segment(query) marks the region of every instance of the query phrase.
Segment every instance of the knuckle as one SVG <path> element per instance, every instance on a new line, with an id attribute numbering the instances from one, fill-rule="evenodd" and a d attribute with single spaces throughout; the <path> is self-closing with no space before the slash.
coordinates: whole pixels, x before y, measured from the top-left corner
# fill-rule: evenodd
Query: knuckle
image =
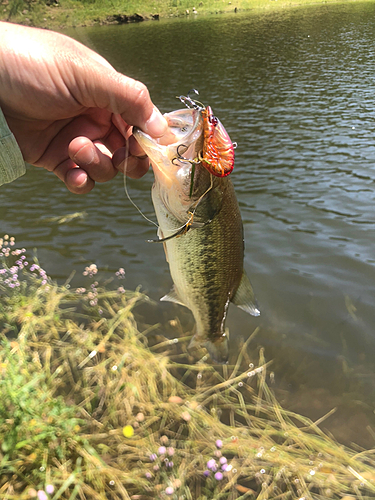
<path id="1" fill-rule="evenodd" d="M 134 102 L 136 105 L 140 107 L 144 107 L 150 103 L 150 97 L 149 92 L 147 88 L 142 82 L 136 81 L 134 83 L 134 90 L 133 88 L 134 96 Z"/>

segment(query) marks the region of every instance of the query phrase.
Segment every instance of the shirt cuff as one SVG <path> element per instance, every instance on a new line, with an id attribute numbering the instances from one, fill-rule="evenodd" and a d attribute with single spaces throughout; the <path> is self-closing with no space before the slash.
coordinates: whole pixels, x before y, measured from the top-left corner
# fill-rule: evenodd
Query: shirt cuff
<path id="1" fill-rule="evenodd" d="M 0 108 L 0 186 L 4 184 L 9 183 L 21 176 L 25 174 L 26 170 L 24 159 L 14 136 L 10 130 L 2 112 Z"/>

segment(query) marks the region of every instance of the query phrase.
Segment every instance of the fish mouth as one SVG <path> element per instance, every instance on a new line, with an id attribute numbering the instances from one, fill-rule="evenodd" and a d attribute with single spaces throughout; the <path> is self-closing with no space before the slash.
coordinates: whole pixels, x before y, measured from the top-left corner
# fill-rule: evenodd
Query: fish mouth
<path id="1" fill-rule="evenodd" d="M 173 183 L 173 179 L 180 168 L 187 164 L 188 168 L 192 167 L 188 162 L 197 158 L 201 145 L 199 139 L 203 137 L 203 120 L 200 111 L 195 109 L 181 109 L 163 115 L 169 125 L 166 134 L 159 138 L 154 138 L 144 132 L 135 126 L 133 129 L 133 134 L 135 138 L 149 158 L 156 177 L 163 176 L 163 182 Z"/>

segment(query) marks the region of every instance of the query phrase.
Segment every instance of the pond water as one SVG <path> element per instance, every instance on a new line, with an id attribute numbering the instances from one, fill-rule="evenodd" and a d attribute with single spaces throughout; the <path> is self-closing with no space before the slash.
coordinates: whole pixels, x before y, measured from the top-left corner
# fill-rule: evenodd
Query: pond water
<path id="1" fill-rule="evenodd" d="M 322 5 L 263 14 L 243 13 L 162 21 L 131 25 L 74 29 L 67 33 L 102 54 L 119 70 L 148 84 L 153 101 L 164 113 L 180 107 L 175 97 L 197 87 L 203 102 L 211 105 L 237 145 L 235 170 L 232 175 L 243 216 L 246 250 L 245 267 L 252 280 L 261 310 L 260 318 L 253 318 L 232 306 L 228 319 L 234 360 L 237 344 L 259 326 L 258 336 L 251 346 L 253 359 L 257 363 L 257 347 L 264 346 L 266 358 L 272 361 L 278 398 L 283 405 L 315 419 L 336 406 L 339 410 L 322 425 L 343 442 L 355 441 L 366 446 L 374 446 L 375 416 L 375 312 L 373 307 L 375 286 L 375 204 L 374 81 L 375 11 L 373 4 Z M 40 262 L 50 275 L 62 282 L 75 270 L 74 284 L 83 286 L 82 270 L 94 262 L 106 279 L 122 267 L 126 269 L 126 280 L 120 284 L 132 289 L 139 285 L 155 300 L 168 292 L 171 282 L 162 247 L 148 244 L 144 241 L 155 236 L 155 227 L 144 221 L 125 196 L 122 176 L 81 197 L 69 193 L 54 176 L 30 166 L 25 177 L 0 189 L 1 234 L 8 233 L 16 237 L 18 244 L 29 249 L 37 247 Z M 193 326 L 189 314 L 177 305 L 163 303 L 149 310 L 148 322 L 165 322 L 178 316 L 186 328 Z M 154 213 L 150 199 L 151 173 L 140 181 L 128 181 L 130 196 L 147 215 Z M 62 225 L 45 218 L 84 211 L 88 215 Z"/>

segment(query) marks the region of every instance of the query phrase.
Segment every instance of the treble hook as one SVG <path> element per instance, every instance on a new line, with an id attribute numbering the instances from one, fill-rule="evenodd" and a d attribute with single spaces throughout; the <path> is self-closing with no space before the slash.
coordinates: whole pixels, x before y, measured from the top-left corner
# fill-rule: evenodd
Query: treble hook
<path id="1" fill-rule="evenodd" d="M 191 89 L 187 94 L 187 96 L 177 96 L 177 97 L 186 107 L 191 108 L 198 110 L 205 109 L 205 106 L 199 101 L 195 100 L 190 97 L 190 94 L 193 92 L 198 95 L 199 95 L 199 91 L 195 89 Z"/>
<path id="2" fill-rule="evenodd" d="M 176 165 L 174 162 L 176 161 L 174 160 L 178 160 L 187 162 L 193 165 L 200 163 L 200 162 L 199 158 L 194 159 L 190 159 L 183 157 L 179 150 L 181 147 L 185 148 L 184 152 L 186 152 L 188 148 L 186 145 L 182 144 L 178 145 L 178 146 L 176 151 L 177 155 L 174 159 L 173 157 L 172 163 Z"/>

